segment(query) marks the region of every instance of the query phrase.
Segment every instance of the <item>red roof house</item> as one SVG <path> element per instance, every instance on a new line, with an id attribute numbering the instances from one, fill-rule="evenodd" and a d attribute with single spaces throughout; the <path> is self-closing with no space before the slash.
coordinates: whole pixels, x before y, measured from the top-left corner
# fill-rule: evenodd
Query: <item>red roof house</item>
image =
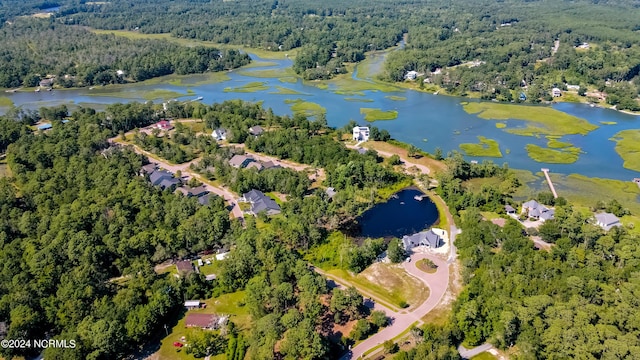
<path id="1" fill-rule="evenodd" d="M 161 129 L 162 130 L 169 130 L 173 129 L 173 127 L 170 122 L 171 121 L 166 120 L 162 120 L 157 123 L 156 124 L 157 128 Z"/>

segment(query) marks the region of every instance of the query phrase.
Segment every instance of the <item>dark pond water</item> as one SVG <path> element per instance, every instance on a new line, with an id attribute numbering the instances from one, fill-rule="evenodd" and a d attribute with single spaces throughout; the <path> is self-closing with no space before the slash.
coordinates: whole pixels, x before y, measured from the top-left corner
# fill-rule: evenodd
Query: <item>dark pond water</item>
<path id="1" fill-rule="evenodd" d="M 435 224 L 438 220 L 438 211 L 431 199 L 425 196 L 420 200 L 416 200 L 414 196 L 423 196 L 422 192 L 412 188 L 408 188 L 401 191 L 392 196 L 387 202 L 379 204 L 370 209 L 364 213 L 357 220 L 360 228 L 356 235 L 360 237 L 380 238 L 381 237 L 396 237 L 400 238 L 405 235 L 409 235 L 423 230 Z"/>

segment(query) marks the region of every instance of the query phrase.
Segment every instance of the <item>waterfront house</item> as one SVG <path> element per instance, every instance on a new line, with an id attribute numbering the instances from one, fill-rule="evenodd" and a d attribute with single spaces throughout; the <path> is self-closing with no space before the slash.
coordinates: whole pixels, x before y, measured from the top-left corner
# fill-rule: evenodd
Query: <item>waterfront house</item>
<path id="1" fill-rule="evenodd" d="M 158 129 L 166 131 L 173 129 L 173 127 L 171 124 L 169 120 L 162 120 L 158 122 L 155 125 Z"/>
<path id="2" fill-rule="evenodd" d="M 413 71 L 408 71 L 405 75 L 405 79 L 410 80 L 415 80 L 417 78 L 418 74 L 417 72 L 412 70 Z"/>
<path id="3" fill-rule="evenodd" d="M 417 246 L 424 246 L 430 248 L 437 248 L 443 245 L 443 241 L 440 235 L 439 235 L 431 229 L 432 230 L 420 232 L 409 236 L 405 235 L 402 239 L 402 243 L 406 251 L 410 250 Z"/>
<path id="4" fill-rule="evenodd" d="M 552 96 L 554 97 L 558 97 L 562 96 L 562 91 L 558 88 L 556 87 L 552 89 Z"/>
<path id="5" fill-rule="evenodd" d="M 602 228 L 606 231 L 607 231 L 614 227 L 621 226 L 623 226 L 622 225 L 619 218 L 613 214 L 604 212 L 606 213 L 599 213 L 595 215 L 596 223 L 596 225 L 600 226 Z"/>
<path id="6" fill-rule="evenodd" d="M 368 141 L 369 139 L 370 131 L 369 127 L 365 127 L 357 126 L 353 128 L 353 140 L 360 141 Z"/>
<path id="7" fill-rule="evenodd" d="M 549 220 L 554 218 L 555 211 L 552 209 L 550 209 L 534 200 L 529 200 L 531 201 L 525 202 L 522 206 L 522 213 L 524 214 L 526 213 L 529 218 L 534 218 L 543 221 Z"/>

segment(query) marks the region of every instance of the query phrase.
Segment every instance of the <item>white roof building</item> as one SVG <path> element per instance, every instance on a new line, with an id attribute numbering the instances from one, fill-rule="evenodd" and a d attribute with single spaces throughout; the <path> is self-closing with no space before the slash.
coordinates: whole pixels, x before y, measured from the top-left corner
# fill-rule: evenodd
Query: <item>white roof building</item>
<path id="1" fill-rule="evenodd" d="M 369 139 L 370 130 L 369 127 L 363 127 L 357 126 L 353 128 L 353 140 L 360 141 L 368 141 Z"/>
<path id="2" fill-rule="evenodd" d="M 596 224 L 602 228 L 606 231 L 607 231 L 614 227 L 623 225 L 620 223 L 620 219 L 613 214 L 609 213 L 600 213 L 595 215 L 596 220 Z"/>
<path id="3" fill-rule="evenodd" d="M 227 136 L 227 132 L 225 129 L 219 128 L 215 130 L 214 130 L 211 135 L 216 141 L 226 140 Z"/>
<path id="4" fill-rule="evenodd" d="M 405 79 L 411 80 L 415 80 L 417 78 L 418 74 L 418 72 L 414 71 L 408 71 L 405 76 Z"/>

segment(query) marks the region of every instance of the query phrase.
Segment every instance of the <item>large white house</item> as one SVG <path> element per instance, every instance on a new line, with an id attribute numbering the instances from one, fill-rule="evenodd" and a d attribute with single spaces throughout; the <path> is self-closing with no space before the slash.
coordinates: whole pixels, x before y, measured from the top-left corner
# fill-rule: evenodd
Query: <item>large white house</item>
<path id="1" fill-rule="evenodd" d="M 360 141 L 367 141 L 369 138 L 370 131 L 369 127 L 363 127 L 357 126 L 353 128 L 353 140 Z"/>
<path id="2" fill-rule="evenodd" d="M 226 140 L 227 136 L 227 132 L 225 129 L 219 128 L 215 130 L 214 130 L 211 135 L 217 141 Z"/>
<path id="3" fill-rule="evenodd" d="M 609 213 L 597 213 L 599 214 L 595 214 L 596 224 L 602 228 L 606 231 L 607 231 L 614 227 L 621 226 L 622 226 L 620 219 L 613 214 Z"/>

